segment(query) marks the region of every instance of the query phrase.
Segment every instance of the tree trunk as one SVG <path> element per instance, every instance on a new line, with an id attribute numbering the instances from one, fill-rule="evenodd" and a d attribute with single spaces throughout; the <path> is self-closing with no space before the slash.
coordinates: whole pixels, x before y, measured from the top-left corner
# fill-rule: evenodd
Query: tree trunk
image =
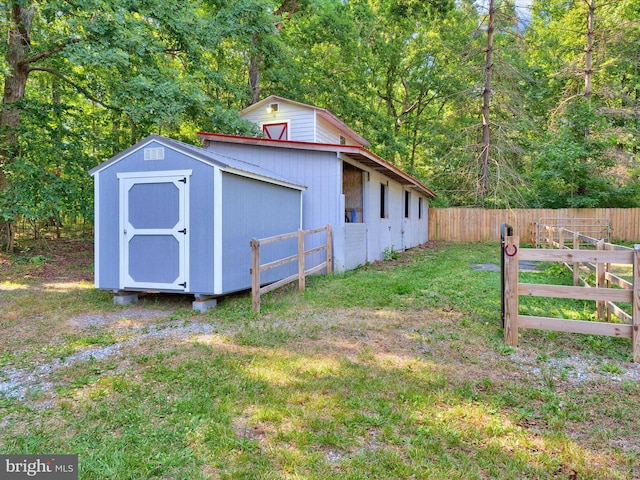
<path id="1" fill-rule="evenodd" d="M 252 105 L 256 103 L 260 100 L 260 82 L 261 70 L 263 63 L 263 58 L 261 54 L 253 54 L 250 59 L 249 72 L 248 85 L 251 91 L 251 97 L 248 106 Z"/>
<path id="2" fill-rule="evenodd" d="M 585 54 L 585 90 L 584 94 L 585 98 L 589 99 L 591 95 L 592 91 L 593 57 L 593 49 L 595 32 L 594 28 L 595 8 L 596 10 L 595 0 L 588 0 L 587 5 L 588 5 L 587 22 L 587 46 Z"/>
<path id="3" fill-rule="evenodd" d="M 489 171 L 490 149 L 490 122 L 489 118 L 490 110 L 491 90 L 493 62 L 492 58 L 495 15 L 495 4 L 494 0 L 490 0 L 489 11 L 489 23 L 487 31 L 487 45 L 485 67 L 485 83 L 483 93 L 482 124 L 482 142 L 480 179 L 478 189 L 479 197 L 483 198 L 489 190 Z"/>
<path id="4" fill-rule="evenodd" d="M 2 106 L 0 110 L 0 134 L 2 138 L 0 153 L 0 163 L 3 167 L 0 171 L 0 194 L 5 194 L 9 188 L 9 184 L 6 174 L 5 168 L 13 163 L 15 157 L 18 144 L 17 132 L 21 122 L 21 111 L 17 104 L 24 98 L 29 72 L 28 58 L 30 47 L 32 21 L 35 9 L 30 2 L 23 6 L 24 2 L 13 1 L 10 11 L 10 24 L 7 39 L 7 48 L 5 59 L 10 68 L 10 73 L 5 79 Z M 7 249 L 12 251 L 14 239 L 14 229 L 10 221 L 3 221 L 4 225 L 0 224 L 6 232 Z M 11 217 L 11 212 L 5 212 L 7 217 Z"/>

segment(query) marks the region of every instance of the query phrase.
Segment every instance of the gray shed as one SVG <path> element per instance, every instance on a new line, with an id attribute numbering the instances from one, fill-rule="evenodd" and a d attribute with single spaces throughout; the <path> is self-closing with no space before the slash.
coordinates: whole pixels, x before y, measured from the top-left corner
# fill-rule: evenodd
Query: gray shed
<path id="1" fill-rule="evenodd" d="M 251 287 L 251 237 L 262 238 L 295 231 L 302 227 L 302 192 L 304 188 L 258 166 L 157 135 L 152 135 L 91 170 L 95 183 L 95 287 L 112 291 L 116 294 L 115 301 L 121 303 L 137 300 L 137 292 L 148 291 L 191 294 L 195 296 L 194 308 L 204 310 L 214 305 L 216 297 Z M 296 244 L 280 244 L 277 251 L 265 252 L 264 261 L 296 254 Z M 291 275 L 293 265 L 271 271 L 263 281 L 269 283 Z"/>

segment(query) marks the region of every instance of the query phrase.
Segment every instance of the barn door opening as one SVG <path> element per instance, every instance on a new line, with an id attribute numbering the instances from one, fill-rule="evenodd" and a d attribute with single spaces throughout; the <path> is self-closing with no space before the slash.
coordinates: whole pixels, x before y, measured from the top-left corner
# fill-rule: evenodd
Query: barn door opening
<path id="1" fill-rule="evenodd" d="M 168 171 L 166 172 L 143 172 L 118 174 L 120 185 L 120 288 L 171 290 L 187 291 L 188 287 L 188 205 L 190 177 L 190 171 Z"/>
<path id="2" fill-rule="evenodd" d="M 345 197 L 345 223 L 364 223 L 363 197 L 363 180 L 364 172 L 360 169 L 343 161 L 343 181 L 342 190 Z"/>

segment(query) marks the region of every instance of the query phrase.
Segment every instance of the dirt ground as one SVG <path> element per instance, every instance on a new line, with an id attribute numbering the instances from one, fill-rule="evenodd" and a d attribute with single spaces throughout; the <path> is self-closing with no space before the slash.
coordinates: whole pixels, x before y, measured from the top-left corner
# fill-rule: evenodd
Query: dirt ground
<path id="1" fill-rule="evenodd" d="M 65 281 L 70 282 L 93 281 L 92 267 L 93 261 L 93 241 L 86 239 L 58 239 L 54 241 L 44 239 L 37 241 L 30 242 L 18 249 L 12 256 L 0 249 L 0 280 L 5 281 L 23 281 L 25 278 L 43 282 Z"/>

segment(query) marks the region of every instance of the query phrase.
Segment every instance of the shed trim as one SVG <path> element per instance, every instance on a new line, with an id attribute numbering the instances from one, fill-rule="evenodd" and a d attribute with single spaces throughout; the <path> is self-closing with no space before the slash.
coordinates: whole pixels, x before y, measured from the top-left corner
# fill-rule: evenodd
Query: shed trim
<path id="1" fill-rule="evenodd" d="M 117 179 L 136 178 L 164 177 L 182 176 L 180 175 L 188 176 L 192 176 L 192 170 L 178 170 L 156 171 L 147 171 L 127 172 L 123 172 L 117 173 Z"/>
<path id="2" fill-rule="evenodd" d="M 264 182 L 265 178 L 261 175 L 253 174 L 232 167 L 222 168 L 221 170 L 226 173 L 238 175 L 250 179 Z M 303 191 L 307 189 L 307 187 L 282 181 L 278 181 L 274 179 L 269 179 L 268 183 L 275 185 L 293 189 L 296 190 Z"/>
<path id="3" fill-rule="evenodd" d="M 100 283 L 100 238 L 101 240 L 100 231 L 100 194 L 99 181 L 95 181 L 94 184 L 94 282 L 95 288 L 101 288 Z"/>
<path id="4" fill-rule="evenodd" d="M 220 155 L 213 152 L 207 151 L 197 146 L 191 145 L 158 135 L 153 134 L 135 145 L 90 170 L 88 174 L 95 176 L 103 170 L 138 151 L 144 148 L 151 143 L 155 142 L 195 160 L 215 167 L 228 168 L 233 168 L 237 171 L 239 175 L 246 176 L 252 175 L 251 179 L 260 177 L 262 181 L 275 184 L 288 186 L 292 188 L 299 188 L 300 186 L 290 182 L 286 179 L 279 176 L 260 167 L 232 157 Z"/>
<path id="5" fill-rule="evenodd" d="M 223 220 L 222 216 L 223 212 L 223 193 L 222 170 L 219 168 L 214 168 L 214 185 L 213 189 L 214 197 L 213 213 L 214 229 L 214 256 L 213 263 L 214 285 L 214 294 L 223 294 L 223 273 L 222 269 L 223 261 L 223 254 L 222 250 L 223 240 Z"/>

